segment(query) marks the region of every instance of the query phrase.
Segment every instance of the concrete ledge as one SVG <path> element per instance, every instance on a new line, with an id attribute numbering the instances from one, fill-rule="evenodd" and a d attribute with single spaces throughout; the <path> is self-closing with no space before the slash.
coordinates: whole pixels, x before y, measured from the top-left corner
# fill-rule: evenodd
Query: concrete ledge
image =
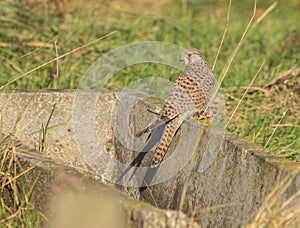
<path id="1" fill-rule="evenodd" d="M 293 173 L 294 177 L 292 184 L 282 197 L 282 201 L 300 189 L 299 162 L 291 162 L 272 155 L 265 154 L 262 149 L 254 145 L 229 134 L 225 134 L 221 138 L 209 128 L 200 127 L 192 122 L 188 121 L 182 127 L 188 130 L 201 130 L 201 134 L 195 158 L 192 164 L 188 164 L 170 179 L 163 183 L 152 186 L 141 194 L 137 188 L 118 186 L 121 190 L 133 197 L 150 203 L 164 209 L 178 210 L 180 200 L 186 180 L 189 180 L 187 192 L 183 206 L 183 211 L 188 214 L 192 213 L 196 221 L 203 225 L 209 225 L 213 227 L 226 226 L 239 226 L 252 219 L 266 196 L 279 182 L 282 178 Z M 92 171 L 83 159 L 74 139 L 74 130 L 72 122 L 73 114 L 75 91 L 9 91 L 0 93 L 0 105 L 2 124 L 2 133 L 15 135 L 22 143 L 32 149 L 38 150 L 40 143 L 40 133 L 42 128 L 47 122 L 54 105 L 56 106 L 48 128 L 46 150 L 45 156 L 61 164 L 83 173 L 88 173 Z M 120 99 L 121 92 L 100 93 L 92 92 L 89 97 L 96 96 L 95 117 L 96 129 L 99 140 L 106 150 L 112 156 L 118 159 L 121 163 L 128 164 L 135 158 L 138 152 L 129 149 L 122 144 L 119 139 L 115 137 L 113 126 L 116 122 L 112 114 L 121 106 L 124 100 Z M 133 133 L 141 129 L 153 119 L 153 115 L 146 111 L 150 107 L 154 108 L 150 101 L 139 101 L 130 115 L 130 128 Z M 219 140 L 219 148 L 216 159 L 204 171 L 199 172 L 199 164 L 203 164 L 207 146 L 212 138 Z M 172 144 L 169 157 L 176 146 L 180 136 L 180 132 Z M 189 166 L 192 166 L 191 176 L 187 178 Z M 187 140 L 182 146 L 187 148 L 191 142 Z M 185 157 L 185 150 L 177 156 Z M 146 164 L 152 155 L 146 157 L 144 164 Z M 129 93 L 128 100 L 133 95 Z M 134 217 L 138 218 L 139 211 Z M 115 167 L 111 167 L 113 173 Z"/>

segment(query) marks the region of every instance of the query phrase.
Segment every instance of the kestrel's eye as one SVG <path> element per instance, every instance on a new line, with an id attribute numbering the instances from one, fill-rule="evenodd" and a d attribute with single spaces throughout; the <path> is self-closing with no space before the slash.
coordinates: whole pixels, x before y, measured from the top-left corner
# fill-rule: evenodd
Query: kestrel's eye
<path id="1" fill-rule="evenodd" d="M 190 53 L 188 53 L 188 57 L 191 57 L 192 54 Z"/>

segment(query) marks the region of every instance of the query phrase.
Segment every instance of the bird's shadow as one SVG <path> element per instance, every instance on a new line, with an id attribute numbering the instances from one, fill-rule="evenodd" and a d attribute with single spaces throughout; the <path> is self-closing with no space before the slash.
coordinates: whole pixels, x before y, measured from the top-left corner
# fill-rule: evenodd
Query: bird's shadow
<path id="1" fill-rule="evenodd" d="M 161 125 L 154 129 L 149 135 L 146 141 L 145 145 L 141 151 L 134 159 L 129 165 L 128 167 L 121 175 L 116 182 L 120 183 L 120 182 L 127 173 L 132 169 L 134 169 L 129 179 L 129 181 L 133 178 L 135 174 L 137 169 L 141 166 L 143 160 L 148 153 L 159 141 L 163 133 L 165 126 L 165 124 L 161 124 Z M 154 177 L 159 167 L 159 166 L 149 167 L 148 168 L 144 177 L 141 183 L 142 183 L 142 187 L 139 187 L 140 191 L 144 191 L 150 184 Z"/>

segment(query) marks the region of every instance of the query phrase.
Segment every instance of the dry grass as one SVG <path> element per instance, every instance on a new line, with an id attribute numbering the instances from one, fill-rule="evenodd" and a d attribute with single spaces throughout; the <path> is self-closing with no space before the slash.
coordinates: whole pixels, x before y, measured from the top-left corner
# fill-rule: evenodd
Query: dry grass
<path id="1" fill-rule="evenodd" d="M 275 227 L 299 227 L 300 223 L 300 190 L 299 190 L 288 198 L 282 201 L 288 188 L 290 188 L 292 182 L 295 177 L 295 175 L 299 175 L 300 168 L 295 169 L 294 175 L 290 175 L 285 178 L 276 186 L 272 192 L 268 194 L 265 200 L 259 210 L 253 222 L 245 227 L 248 228 L 252 228 Z"/>
<path id="2" fill-rule="evenodd" d="M 299 122 L 300 102 L 300 71 L 298 67 L 294 67 L 281 73 L 273 80 L 261 86 L 252 86 L 248 89 L 245 87 L 233 89 L 234 88 L 228 89 L 224 88 L 223 91 L 226 98 L 232 101 L 226 103 L 229 112 L 234 112 L 235 108 L 239 105 L 239 109 L 233 117 L 230 117 L 231 121 L 229 126 L 233 127 L 234 123 L 238 123 L 244 128 L 242 131 L 250 132 L 246 130 L 248 128 L 254 127 L 258 130 L 252 135 L 248 135 L 248 139 L 267 148 L 270 152 L 295 160 L 299 160 L 300 156 L 299 147 L 295 146 L 299 144 L 299 140 L 297 140 L 300 130 Z M 247 100 L 241 103 L 239 99 L 231 96 L 233 90 L 239 91 L 238 93 L 244 93 L 243 98 Z M 288 143 L 284 142 L 287 138 L 290 142 Z M 293 136 L 290 134 L 296 134 Z"/>
<path id="3" fill-rule="evenodd" d="M 43 215 L 36 212 L 29 202 L 32 190 L 34 187 L 34 185 L 29 188 L 26 184 L 19 181 L 19 178 L 23 177 L 26 173 L 30 172 L 34 169 L 34 165 L 25 169 L 21 165 L 16 158 L 16 151 L 19 143 L 14 140 L 13 136 L 4 137 L 2 136 L 0 143 L 0 159 L 1 157 L 0 172 L 1 177 L 0 182 L 0 190 L 1 194 L 0 205 L 0 227 L 30 227 L 38 225 L 41 222 Z"/>

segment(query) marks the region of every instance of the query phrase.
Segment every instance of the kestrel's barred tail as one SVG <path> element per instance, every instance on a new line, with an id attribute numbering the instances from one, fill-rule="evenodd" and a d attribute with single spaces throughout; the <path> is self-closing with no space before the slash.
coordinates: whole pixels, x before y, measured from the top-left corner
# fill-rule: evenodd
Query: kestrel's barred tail
<path id="1" fill-rule="evenodd" d="M 181 124 L 179 122 L 178 118 L 175 118 L 167 124 L 166 125 L 161 139 L 155 151 L 151 165 L 156 165 L 160 163 L 163 159 L 170 145 L 172 140 Z"/>

